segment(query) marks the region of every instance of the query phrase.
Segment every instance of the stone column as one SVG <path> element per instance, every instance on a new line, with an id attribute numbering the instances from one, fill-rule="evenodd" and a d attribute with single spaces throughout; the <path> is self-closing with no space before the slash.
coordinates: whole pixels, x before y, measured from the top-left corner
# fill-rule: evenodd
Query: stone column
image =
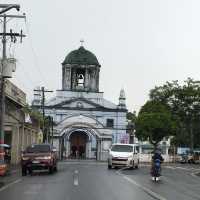
<path id="1" fill-rule="evenodd" d="M 22 140 L 21 141 L 21 150 L 24 150 L 25 146 L 24 141 L 24 123 L 21 128 L 21 136 Z"/>
<path id="2" fill-rule="evenodd" d="M 11 146 L 12 144 L 11 153 L 11 163 L 13 164 L 17 164 L 19 160 L 19 127 L 15 126 L 13 126 L 12 131 L 12 142 Z"/>
<path id="3" fill-rule="evenodd" d="M 70 144 L 69 140 L 66 139 L 66 140 L 65 144 L 67 157 L 69 157 L 71 153 Z"/>
<path id="4" fill-rule="evenodd" d="M 96 83 L 96 72 L 94 68 L 91 73 L 91 79 L 90 83 L 91 85 L 90 86 L 92 91 L 95 91 Z"/>
<path id="5" fill-rule="evenodd" d="M 102 150 L 101 145 L 101 139 L 98 139 L 97 142 L 97 160 L 101 160 L 101 154 Z"/>
<path id="6" fill-rule="evenodd" d="M 76 70 L 74 68 L 72 71 L 72 80 L 71 78 L 72 84 L 72 89 L 75 90 L 76 88 Z"/>
<path id="7" fill-rule="evenodd" d="M 63 64 L 62 69 L 62 88 L 64 91 L 65 87 L 65 68 Z"/>
<path id="8" fill-rule="evenodd" d="M 87 153 L 88 153 L 87 157 L 90 158 L 92 157 L 91 152 L 91 140 L 87 142 Z"/>
<path id="9" fill-rule="evenodd" d="M 85 75 L 85 84 L 84 82 L 85 85 L 84 86 L 86 91 L 90 90 L 89 89 L 89 72 L 88 68 L 86 68 Z"/>
<path id="10" fill-rule="evenodd" d="M 99 75 L 100 69 L 98 67 L 96 74 L 97 72 L 96 77 L 96 90 L 98 93 L 99 89 Z"/>
<path id="11" fill-rule="evenodd" d="M 64 83 L 64 89 L 66 90 L 70 90 L 71 88 L 71 68 L 69 67 L 65 67 L 64 71 L 65 69 Z"/>

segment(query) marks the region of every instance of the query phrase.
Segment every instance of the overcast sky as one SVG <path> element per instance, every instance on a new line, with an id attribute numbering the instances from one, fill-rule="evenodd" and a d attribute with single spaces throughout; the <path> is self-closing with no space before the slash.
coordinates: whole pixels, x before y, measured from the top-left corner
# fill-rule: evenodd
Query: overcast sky
<path id="1" fill-rule="evenodd" d="M 122 87 L 125 89 L 127 100 L 127 106 L 130 111 L 136 110 L 138 111 L 148 98 L 149 90 L 168 81 L 175 80 L 184 81 L 188 76 L 199 80 L 200 72 L 200 0 L 61 0 L 57 1 L 43 0 L 19 0 L 13 1 L 5 0 L 1 0 L 1 3 L 19 3 L 21 6 L 21 13 L 25 12 L 27 17 L 27 23 L 22 20 L 13 20 L 8 23 L 8 26 L 14 28 L 16 32 L 22 27 L 27 36 L 22 44 L 12 45 L 8 45 L 8 56 L 13 54 L 18 59 L 17 70 L 12 80 L 27 93 L 27 99 L 31 102 L 34 87 L 40 85 L 52 90 L 61 89 L 61 72 L 62 68 L 61 63 L 69 52 L 79 47 L 81 37 L 85 40 L 84 47 L 96 55 L 101 65 L 100 82 L 100 90 L 104 92 L 104 97 L 114 103 L 118 103 L 119 92 Z M 12 13 L 18 13 L 13 10 Z M 0 48 L 2 51 L 2 44 Z"/>

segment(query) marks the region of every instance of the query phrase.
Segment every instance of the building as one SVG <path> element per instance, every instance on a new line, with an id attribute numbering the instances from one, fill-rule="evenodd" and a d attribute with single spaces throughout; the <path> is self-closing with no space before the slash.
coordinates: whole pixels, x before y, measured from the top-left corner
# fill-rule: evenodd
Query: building
<path id="1" fill-rule="evenodd" d="M 126 116 L 127 112 L 126 105 L 126 100 L 124 90 L 120 90 L 119 102 L 117 105 L 107 100 L 103 96 L 103 92 L 99 92 L 99 82 L 101 65 L 99 63 L 95 55 L 82 46 L 79 48 L 69 53 L 64 60 L 62 64 L 62 89 L 56 91 L 56 96 L 45 102 L 45 114 L 53 117 L 55 123 L 54 130 L 54 144 L 60 151 L 62 157 L 79 157 L 92 159 L 93 158 L 100 160 L 105 160 L 107 157 L 107 151 L 112 142 L 128 142 L 128 137 L 126 133 Z M 41 100 L 38 92 L 34 94 L 33 107 L 41 109 Z"/>
<path id="2" fill-rule="evenodd" d="M 20 89 L 15 85 L 7 79 L 5 81 L 5 85 L 6 107 L 5 113 L 4 132 L 4 143 L 10 146 L 11 162 L 12 164 L 16 164 L 20 162 L 21 152 L 24 149 L 29 145 L 33 143 L 37 143 L 38 141 L 38 134 L 40 130 L 40 127 L 37 121 L 37 120 L 32 118 L 30 121 L 26 121 L 26 115 L 23 108 L 26 106 L 26 94 Z"/>

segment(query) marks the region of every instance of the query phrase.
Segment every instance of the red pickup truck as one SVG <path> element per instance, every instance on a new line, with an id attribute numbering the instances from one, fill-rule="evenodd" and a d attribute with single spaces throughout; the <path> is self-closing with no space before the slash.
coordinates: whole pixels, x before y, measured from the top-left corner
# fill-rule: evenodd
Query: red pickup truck
<path id="1" fill-rule="evenodd" d="M 42 144 L 32 144 L 32 145 L 27 147 L 25 151 L 23 151 L 21 158 L 21 164 L 22 176 L 26 176 L 28 174 L 26 173 L 33 174 L 31 173 L 35 170 L 48 170 L 50 174 L 56 171 L 57 171 L 57 155 L 55 149 L 51 144 L 44 143 Z"/>

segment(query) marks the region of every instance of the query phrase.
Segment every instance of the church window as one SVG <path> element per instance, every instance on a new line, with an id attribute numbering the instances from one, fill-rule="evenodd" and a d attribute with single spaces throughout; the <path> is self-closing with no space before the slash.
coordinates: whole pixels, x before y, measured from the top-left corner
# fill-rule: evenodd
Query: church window
<path id="1" fill-rule="evenodd" d="M 114 124 L 114 120 L 112 119 L 107 119 L 107 121 L 106 126 L 110 128 L 113 128 Z"/>
<path id="2" fill-rule="evenodd" d="M 83 69 L 77 69 L 76 75 L 77 79 L 77 86 L 82 87 L 84 87 L 85 79 L 85 70 Z"/>

